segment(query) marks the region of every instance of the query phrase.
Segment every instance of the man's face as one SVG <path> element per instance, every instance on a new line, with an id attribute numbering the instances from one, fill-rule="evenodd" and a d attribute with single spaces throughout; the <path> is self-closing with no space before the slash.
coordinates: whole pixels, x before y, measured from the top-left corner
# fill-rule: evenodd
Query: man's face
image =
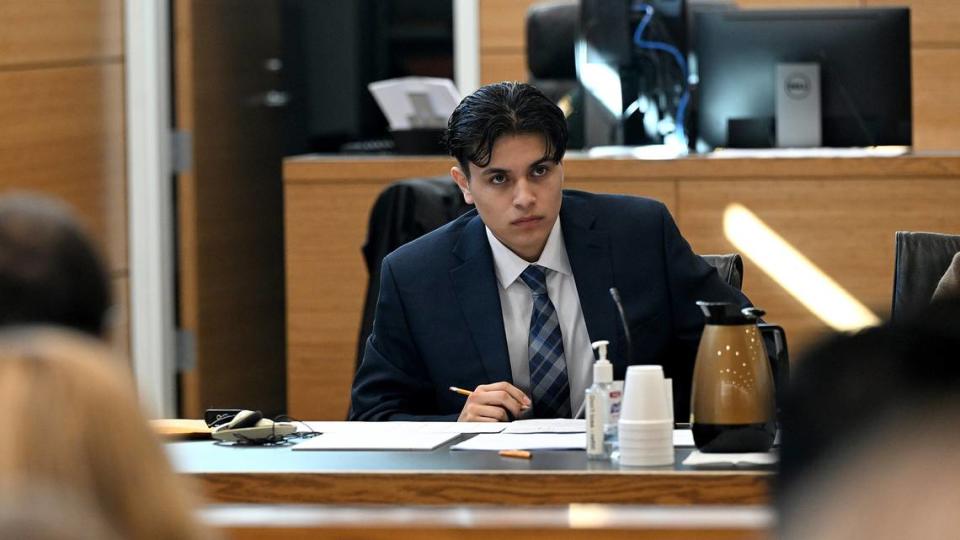
<path id="1" fill-rule="evenodd" d="M 460 167 L 454 167 L 451 173 L 463 192 L 466 203 L 474 203 L 484 223 L 503 244 L 520 257 L 530 262 L 538 260 L 559 213 L 562 199 L 563 169 L 561 163 L 555 163 L 546 155 L 544 137 L 539 134 L 502 135 L 493 145 L 490 162 L 484 167 L 469 163 L 469 181 Z"/>

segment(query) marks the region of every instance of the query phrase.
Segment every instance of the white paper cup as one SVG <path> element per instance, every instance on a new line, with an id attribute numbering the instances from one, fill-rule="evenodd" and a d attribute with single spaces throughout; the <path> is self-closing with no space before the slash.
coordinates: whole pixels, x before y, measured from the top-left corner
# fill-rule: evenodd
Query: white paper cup
<path id="1" fill-rule="evenodd" d="M 674 451 L 672 447 L 664 447 L 664 445 L 655 445 L 657 446 L 641 447 L 620 447 L 620 454 L 622 458 L 625 455 L 633 458 L 650 457 L 655 457 L 665 455 L 673 455 Z"/>
<path id="2" fill-rule="evenodd" d="M 652 431 L 638 432 L 622 431 L 618 433 L 618 438 L 628 440 L 637 440 L 656 439 L 673 440 L 673 433 L 665 432 Z"/>
<path id="3" fill-rule="evenodd" d="M 673 430 L 673 424 L 672 420 L 664 420 L 642 421 L 619 419 L 618 426 L 628 430 Z"/>
<path id="4" fill-rule="evenodd" d="M 653 431 L 647 432 L 618 432 L 618 439 L 627 441 L 634 440 L 632 441 L 645 440 L 664 440 L 673 442 L 673 434 L 669 433 L 659 432 Z"/>
<path id="5" fill-rule="evenodd" d="M 619 446 L 624 447 L 638 447 L 642 446 L 647 447 L 657 445 L 664 447 L 673 448 L 673 441 L 672 434 L 623 434 L 618 437 Z"/>
<path id="6" fill-rule="evenodd" d="M 624 385 L 624 394 L 621 409 L 620 421 L 659 421 L 672 420 L 667 403 L 662 366 L 648 365 L 628 367 Z"/>
<path id="7" fill-rule="evenodd" d="M 648 454 L 634 454 L 629 452 L 625 453 L 621 450 L 619 461 L 620 466 L 660 466 L 673 465 L 675 461 L 675 455 L 671 448 L 671 452 L 667 452 Z"/>
<path id="8" fill-rule="evenodd" d="M 629 441 L 624 444 L 620 444 L 619 448 L 621 452 L 625 452 L 636 455 L 657 453 L 657 454 L 674 452 L 674 448 L 670 441 L 657 441 Z"/>
<path id="9" fill-rule="evenodd" d="M 640 443 L 648 443 L 654 441 L 666 442 L 672 446 L 673 440 L 672 434 L 650 433 L 637 434 L 625 433 L 618 434 L 618 439 L 621 444 Z"/>

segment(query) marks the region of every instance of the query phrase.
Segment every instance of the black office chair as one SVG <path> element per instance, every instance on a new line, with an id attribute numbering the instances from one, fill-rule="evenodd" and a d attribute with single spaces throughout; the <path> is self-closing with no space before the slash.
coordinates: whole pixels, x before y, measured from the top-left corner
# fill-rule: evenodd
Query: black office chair
<path id="1" fill-rule="evenodd" d="M 380 270 L 383 258 L 397 248 L 451 221 L 473 207 L 466 204 L 457 184 L 448 175 L 430 178 L 401 180 L 390 185 L 379 195 L 372 208 L 367 231 L 367 238 L 362 250 L 369 277 L 358 342 L 355 368 L 358 368 L 363 356 L 367 338 L 371 332 L 376 305 L 379 294 Z"/>
<path id="2" fill-rule="evenodd" d="M 960 251 L 960 235 L 953 235 L 936 233 L 897 231 L 895 239 L 895 264 L 891 314 L 891 321 L 903 321 L 915 315 L 930 303 L 933 293 L 955 254 Z"/>
<path id="3" fill-rule="evenodd" d="M 706 262 L 717 269 L 719 275 L 726 283 L 739 290 L 742 290 L 743 262 L 739 254 L 731 253 L 732 254 L 710 255 L 700 255 Z"/>
<path id="4" fill-rule="evenodd" d="M 568 149 L 583 149 L 583 96 L 581 86 L 577 78 L 575 60 L 575 43 L 579 21 L 579 3 L 575 1 L 554 1 L 534 5 L 529 8 L 526 20 L 527 60 L 530 77 L 528 82 L 539 89 L 549 98 L 560 106 L 567 118 L 569 135 Z"/>

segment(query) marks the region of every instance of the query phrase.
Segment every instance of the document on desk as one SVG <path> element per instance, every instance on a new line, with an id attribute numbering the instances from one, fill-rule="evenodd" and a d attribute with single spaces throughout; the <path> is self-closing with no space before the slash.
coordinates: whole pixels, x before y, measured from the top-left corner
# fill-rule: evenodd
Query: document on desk
<path id="1" fill-rule="evenodd" d="M 759 453 L 705 453 L 695 450 L 681 463 L 686 466 L 702 468 L 756 467 L 769 467 L 775 465 L 778 460 L 778 453 L 774 451 Z"/>
<path id="2" fill-rule="evenodd" d="M 309 421 L 298 423 L 298 432 L 336 433 L 356 433 L 360 434 L 369 433 L 438 433 L 461 434 L 484 433 L 498 433 L 504 430 L 507 424 L 499 423 L 461 422 L 423 422 L 403 421 L 389 422 L 331 421 Z"/>
<path id="3" fill-rule="evenodd" d="M 406 434 L 402 437 L 397 434 L 392 435 L 383 432 L 377 433 L 326 433 L 306 440 L 293 447 L 293 451 L 308 450 L 392 450 L 396 451 L 415 450 L 433 450 L 455 438 L 459 437 L 459 433 L 414 433 Z"/>
<path id="4" fill-rule="evenodd" d="M 877 157 L 894 157 L 904 155 L 910 152 L 910 146 L 875 146 L 871 147 L 858 147 L 836 148 L 821 147 L 809 148 L 780 148 L 736 149 L 726 148 L 706 154 L 709 159 L 740 159 L 744 158 L 755 159 L 813 158 L 854 158 Z"/>
<path id="5" fill-rule="evenodd" d="M 586 444 L 586 438 L 584 433 L 499 433 L 497 434 L 481 434 L 452 446 L 450 450 L 486 450 L 490 451 L 513 450 L 585 450 Z"/>
<path id="6" fill-rule="evenodd" d="M 509 423 L 502 432 L 506 434 L 558 433 L 585 433 L 586 429 L 585 419 L 571 419 L 559 418 L 557 419 L 535 419 L 519 420 Z"/>

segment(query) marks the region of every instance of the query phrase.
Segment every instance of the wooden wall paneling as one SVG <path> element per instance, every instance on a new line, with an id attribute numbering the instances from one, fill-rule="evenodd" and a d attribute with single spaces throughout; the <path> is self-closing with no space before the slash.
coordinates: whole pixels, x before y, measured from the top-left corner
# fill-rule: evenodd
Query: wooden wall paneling
<path id="1" fill-rule="evenodd" d="M 288 397 L 290 415 L 299 418 L 346 419 L 354 371 L 358 336 L 368 277 L 361 250 L 367 232 L 366 219 L 377 196 L 387 184 L 383 182 L 337 188 L 327 185 L 290 185 L 286 190 L 287 213 L 310 218 L 288 221 L 286 230 L 288 277 L 287 281 L 288 323 Z M 317 281 L 317 276 L 337 277 Z M 316 231 L 326 231 L 325 235 L 317 235 Z"/>
<path id="2" fill-rule="evenodd" d="M 736 250 L 723 236 L 722 215 L 727 204 L 739 203 L 744 205 L 862 303 L 882 318 L 888 314 L 891 300 L 893 277 L 894 233 L 898 230 L 917 230 L 960 233 L 960 183 L 955 178 L 852 178 L 820 179 L 799 177 L 795 179 L 778 179 L 775 188 L 763 180 L 735 180 L 731 181 L 693 180 L 681 181 L 679 187 L 680 227 L 696 251 L 703 252 L 726 252 Z M 744 290 L 754 303 L 768 311 L 768 319 L 785 327 L 792 352 L 800 352 L 828 328 L 768 277 L 751 261 L 745 258 Z"/>
<path id="3" fill-rule="evenodd" d="M 115 309 L 110 333 L 112 342 L 125 357 L 129 353 L 127 222 L 125 163 L 122 27 L 122 0 L 92 0 L 87 2 L 7 0 L 0 4 L 0 187 L 0 191 L 31 191 L 60 199 L 71 206 L 103 255 L 111 277 Z"/>
<path id="4" fill-rule="evenodd" d="M 529 77 L 525 53 L 511 52 L 490 52 L 481 55 L 481 76 L 480 83 L 483 85 L 503 81 L 527 81 Z"/>
<path id="5" fill-rule="evenodd" d="M 93 58 L 114 57 L 118 59 L 122 54 L 122 0 L 42 0 L 2 0 L 0 7 L 0 66 L 43 63 L 88 61 Z"/>
<path id="6" fill-rule="evenodd" d="M 479 0 L 479 16 L 480 44 L 481 50 L 486 49 L 491 50 L 496 49 L 525 50 L 526 42 L 525 30 L 526 12 L 531 6 L 544 0 Z"/>
<path id="7" fill-rule="evenodd" d="M 530 6 L 543 0 L 479 0 L 480 15 L 479 19 L 481 84 L 510 80 L 524 81 L 528 79 L 526 60 L 526 12 Z"/>
<path id="8" fill-rule="evenodd" d="M 920 48 L 914 47 L 912 55 L 913 87 L 913 144 L 915 149 L 924 151 L 960 149 L 960 101 L 957 96 L 960 92 L 960 48 Z"/>
<path id="9" fill-rule="evenodd" d="M 30 190 L 57 197 L 72 205 L 102 251 L 111 270 L 120 271 L 127 269 L 125 174 L 124 163 L 123 66 L 118 62 L 40 69 L 0 70 L 0 190 Z"/>
<path id="10" fill-rule="evenodd" d="M 349 394 L 353 379 L 358 338 L 368 279 L 368 274 L 361 252 L 366 236 L 370 211 L 377 197 L 389 183 L 403 178 L 445 174 L 453 163 L 447 159 L 435 159 L 415 172 L 401 167 L 376 179 L 300 183 L 289 179 L 285 184 L 287 295 L 287 385 L 289 414 L 297 418 L 335 420 L 345 420 L 349 406 Z M 354 174 L 369 174 L 369 169 L 365 172 L 355 170 Z"/>

